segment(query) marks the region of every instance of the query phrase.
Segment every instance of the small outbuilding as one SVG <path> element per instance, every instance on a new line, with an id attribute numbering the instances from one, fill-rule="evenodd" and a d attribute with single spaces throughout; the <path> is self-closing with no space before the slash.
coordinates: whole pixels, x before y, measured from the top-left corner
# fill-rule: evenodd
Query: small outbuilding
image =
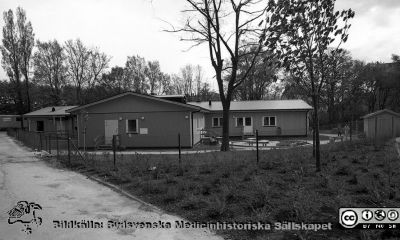
<path id="1" fill-rule="evenodd" d="M 400 113 L 397 113 L 388 109 L 384 109 L 369 114 L 362 117 L 364 120 L 364 132 L 367 138 L 370 139 L 384 140 L 397 137 L 400 137 Z"/>
<path id="2" fill-rule="evenodd" d="M 71 114 L 65 111 L 71 109 L 77 106 L 55 106 L 51 107 L 47 107 L 25 114 L 24 115 L 24 119 L 27 123 L 27 127 L 28 131 L 33 132 L 66 132 L 73 133 L 74 124 L 70 115 Z"/>
<path id="3" fill-rule="evenodd" d="M 21 119 L 22 119 L 20 115 L 0 115 L 0 130 L 3 130 L 13 128 L 13 129 L 17 128 L 21 128 Z"/>

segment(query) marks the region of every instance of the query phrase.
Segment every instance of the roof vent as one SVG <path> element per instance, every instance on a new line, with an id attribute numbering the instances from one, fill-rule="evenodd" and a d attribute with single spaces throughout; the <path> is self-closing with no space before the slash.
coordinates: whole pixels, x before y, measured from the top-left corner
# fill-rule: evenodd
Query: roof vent
<path id="1" fill-rule="evenodd" d="M 55 107 L 52 107 L 52 112 L 55 112 L 56 111 Z"/>
<path id="2" fill-rule="evenodd" d="M 213 105 L 212 104 L 212 101 L 210 99 L 209 101 L 209 106 Z"/>

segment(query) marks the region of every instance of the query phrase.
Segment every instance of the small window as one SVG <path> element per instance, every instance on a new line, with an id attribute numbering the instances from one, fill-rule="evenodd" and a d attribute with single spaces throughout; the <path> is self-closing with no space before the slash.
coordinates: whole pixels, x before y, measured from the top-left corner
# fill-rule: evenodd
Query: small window
<path id="1" fill-rule="evenodd" d="M 265 116 L 267 117 L 263 117 L 263 126 L 276 126 L 276 117 L 274 116 Z"/>
<path id="2" fill-rule="evenodd" d="M 212 127 L 221 127 L 223 123 L 223 118 L 219 117 L 215 117 L 213 118 L 212 119 Z"/>
<path id="3" fill-rule="evenodd" d="M 126 121 L 127 125 L 126 123 L 127 127 L 127 131 L 125 132 L 130 133 L 138 133 L 138 120 L 136 119 L 131 119 Z"/>
<path id="4" fill-rule="evenodd" d="M 44 121 L 37 121 L 36 127 L 36 131 L 39 132 L 43 132 L 44 130 Z"/>
<path id="5" fill-rule="evenodd" d="M 251 117 L 245 117 L 245 126 L 252 126 L 252 121 Z"/>

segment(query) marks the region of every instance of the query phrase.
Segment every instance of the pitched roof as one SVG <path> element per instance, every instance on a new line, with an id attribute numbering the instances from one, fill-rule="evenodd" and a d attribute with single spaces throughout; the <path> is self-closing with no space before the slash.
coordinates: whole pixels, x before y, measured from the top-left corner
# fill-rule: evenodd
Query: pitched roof
<path id="1" fill-rule="evenodd" d="M 28 113 L 23 115 L 26 116 L 65 116 L 70 114 L 66 111 L 73 108 L 77 107 L 75 106 L 55 106 L 53 107 L 47 107 Z M 54 112 L 53 110 L 54 107 Z"/>
<path id="2" fill-rule="evenodd" d="M 149 99 L 156 101 L 172 104 L 184 107 L 195 110 L 205 110 L 201 108 L 200 107 L 183 103 L 167 100 L 163 98 L 157 97 L 152 95 L 148 95 L 132 92 L 125 92 L 120 94 L 119 94 L 100 100 L 73 108 L 68 110 L 67 112 L 72 112 L 85 108 L 99 104 L 106 102 L 126 96 L 131 95 L 139 97 L 141 97 Z"/>
<path id="3" fill-rule="evenodd" d="M 230 110 L 235 111 L 250 111 L 273 110 L 311 110 L 312 107 L 302 100 L 257 100 L 253 101 L 232 101 L 230 106 Z M 212 101 L 210 106 L 208 101 L 204 102 L 187 102 L 189 104 L 201 107 L 210 111 L 223 111 L 222 105 L 220 101 Z"/>
<path id="4" fill-rule="evenodd" d="M 370 118 L 377 115 L 385 113 L 391 114 L 396 116 L 400 117 L 400 113 L 397 113 L 391 110 L 387 109 L 382 109 L 384 110 L 380 110 L 366 115 L 360 118 Z"/>

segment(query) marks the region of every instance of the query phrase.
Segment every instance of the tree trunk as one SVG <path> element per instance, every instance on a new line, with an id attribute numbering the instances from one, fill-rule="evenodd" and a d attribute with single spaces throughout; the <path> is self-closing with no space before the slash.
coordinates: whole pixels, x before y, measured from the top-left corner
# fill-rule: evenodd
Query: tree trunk
<path id="1" fill-rule="evenodd" d="M 315 94 L 312 98 L 313 102 L 314 112 L 314 121 L 313 125 L 315 133 L 315 151 L 316 167 L 316 171 L 319 172 L 321 171 L 320 154 L 320 146 L 319 129 L 319 125 L 318 106 L 318 99 L 316 95 Z"/>
<path id="2" fill-rule="evenodd" d="M 335 121 L 334 117 L 335 119 L 334 106 L 334 95 L 333 91 L 329 93 L 328 100 L 328 111 L 329 123 L 331 124 L 335 122 Z"/>
<path id="3" fill-rule="evenodd" d="M 222 102 L 223 108 L 223 115 L 222 134 L 222 138 L 221 151 L 229 151 L 229 119 L 230 121 L 229 117 L 230 101 L 226 100 Z"/>
<path id="4" fill-rule="evenodd" d="M 315 127 L 313 123 L 313 129 L 312 133 L 313 139 L 313 158 L 315 158 L 315 156 L 316 150 L 315 152 L 316 146 L 315 130 L 314 126 Z M 314 113 L 313 115 L 313 120 L 314 118 Z M 313 121 L 314 123 L 314 120 Z"/>
<path id="5" fill-rule="evenodd" d="M 23 74 L 25 75 L 25 88 L 27 100 L 27 112 L 30 112 L 31 110 L 31 102 L 30 98 L 29 87 L 28 75 L 27 73 Z"/>

